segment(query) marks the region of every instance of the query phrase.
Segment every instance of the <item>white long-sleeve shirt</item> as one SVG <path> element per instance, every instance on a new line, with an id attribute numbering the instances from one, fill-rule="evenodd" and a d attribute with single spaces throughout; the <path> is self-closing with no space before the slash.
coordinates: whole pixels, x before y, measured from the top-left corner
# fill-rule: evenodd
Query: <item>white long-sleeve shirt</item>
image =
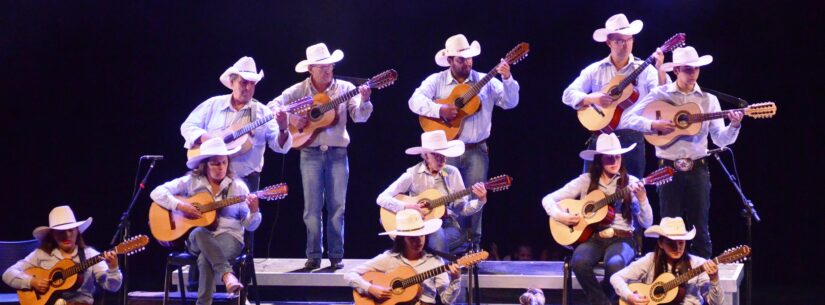
<path id="1" fill-rule="evenodd" d="M 611 276 L 610 281 L 616 292 L 620 297 L 626 300 L 626 298 L 634 293 L 628 288 L 628 283 L 637 282 L 649 284 L 655 280 L 654 261 L 654 253 L 650 252 Z M 686 291 L 683 305 L 699 305 L 703 304 L 716 305 L 723 304 L 725 295 L 722 290 L 720 280 L 715 284 L 711 282 L 707 273 L 702 273 L 687 282 L 685 286 Z M 691 268 L 697 268 L 704 264 L 706 260 L 700 257 L 690 255 L 690 262 Z"/>
<path id="2" fill-rule="evenodd" d="M 174 196 L 181 196 L 188 197 L 201 192 L 211 193 L 215 201 L 231 197 L 249 194 L 249 190 L 242 179 L 225 178 L 220 185 L 220 191 L 216 194 L 212 194 L 210 185 L 206 177 L 200 176 L 185 175 L 156 187 L 150 194 L 151 199 L 168 210 L 174 210 L 181 201 Z M 212 232 L 214 236 L 226 233 L 231 235 L 242 244 L 244 243 L 244 230 L 253 231 L 260 225 L 262 217 L 261 212 L 251 213 L 247 201 L 242 202 L 219 209 L 216 221 L 218 222 L 217 228 Z"/>
<path id="3" fill-rule="evenodd" d="M 387 251 L 362 264 L 353 268 L 343 276 L 344 278 L 352 288 L 362 295 L 368 295 L 368 289 L 372 285 L 361 276 L 367 272 L 374 271 L 386 273 L 392 271 L 401 266 L 405 266 L 412 267 L 418 274 L 441 266 L 445 263 L 441 259 L 431 254 L 425 252 L 421 259 L 414 261 L 410 261 L 405 258 L 399 253 Z M 453 304 L 459 295 L 459 291 L 461 284 L 460 277 L 450 281 L 449 275 L 445 272 L 426 280 L 421 283 L 422 291 L 419 301 L 434 304 L 437 291 L 440 290 L 441 301 L 445 304 Z"/>
<path id="4" fill-rule="evenodd" d="M 184 147 L 189 150 L 202 135 L 210 131 L 221 129 L 237 123 L 246 124 L 271 114 L 271 109 L 253 99 L 238 111 L 231 106 L 231 94 L 211 97 L 196 107 L 181 125 L 181 134 L 185 140 Z M 284 135 L 280 133 L 278 124 L 274 118 L 266 123 L 252 130 L 251 135 L 252 148 L 246 153 L 232 158 L 231 166 L 234 173 L 240 177 L 244 177 L 253 172 L 261 172 L 264 164 L 263 156 L 267 144 L 273 151 L 286 154 L 292 145 L 292 138 L 288 131 Z M 279 137 L 287 135 L 287 139 L 283 146 L 279 146 Z"/>
<path id="5" fill-rule="evenodd" d="M 427 168 L 424 162 L 421 162 L 416 165 L 407 169 L 401 176 L 379 195 L 376 201 L 378 205 L 391 211 L 396 213 L 404 209 L 404 202 L 394 198 L 395 195 L 404 194 L 414 197 L 423 192 L 430 189 L 438 189 L 445 195 L 466 189 L 459 171 L 456 167 L 447 164 L 443 169 L 436 174 L 431 173 Z M 447 211 L 448 215 L 457 216 L 468 216 L 476 213 L 482 209 L 485 203 L 481 202 L 477 199 L 468 200 L 468 196 L 464 196 L 451 203 L 447 204 Z"/>
<path id="6" fill-rule="evenodd" d="M 46 269 L 50 269 L 60 261 L 64 259 L 71 259 L 76 263 L 80 263 L 80 259 L 77 247 L 72 253 L 70 257 L 65 257 L 59 249 L 55 248 L 50 253 L 37 249 L 10 267 L 4 272 L 2 277 L 4 282 L 11 287 L 18 290 L 25 289 L 31 289 L 31 283 L 32 277 L 23 271 L 35 267 Z M 84 278 L 79 289 L 70 291 L 63 292 L 60 297 L 69 302 L 77 302 L 91 304 L 94 302 L 93 295 L 96 283 L 106 290 L 112 292 L 119 290 L 122 283 L 122 275 L 119 268 L 109 269 L 108 265 L 104 260 L 86 269 L 84 273 Z M 85 247 L 84 253 L 87 260 L 101 253 L 90 247 Z"/>
<path id="7" fill-rule="evenodd" d="M 717 97 L 711 94 L 702 92 L 697 83 L 689 94 L 680 92 L 676 83 L 657 87 L 630 109 L 626 111 L 627 115 L 626 123 L 628 128 L 647 133 L 652 132 L 651 127 L 652 120 L 641 115 L 645 107 L 653 101 L 661 100 L 670 102 L 676 105 L 683 105 L 687 103 L 694 103 L 698 105 L 703 113 L 722 111 Z M 740 128 L 724 125 L 724 119 L 720 118 L 699 123 L 702 127 L 699 133 L 693 136 L 683 136 L 668 146 L 662 147 L 656 147 L 656 156 L 663 159 L 674 160 L 682 158 L 698 159 L 707 156 L 707 139 L 709 134 L 715 145 L 721 147 L 728 146 L 736 141 Z"/>
<path id="8" fill-rule="evenodd" d="M 512 75 L 508 80 L 500 81 L 496 78 L 492 78 L 478 93 L 481 103 L 481 107 L 477 113 L 466 118 L 463 123 L 461 131 L 457 139 L 461 140 L 466 143 L 477 143 L 487 139 L 490 135 L 493 106 L 498 106 L 504 109 L 510 109 L 516 107 L 519 101 L 519 85 Z M 442 106 L 433 100 L 446 98 L 459 83 L 453 77 L 449 69 L 433 74 L 426 78 L 414 92 L 408 102 L 410 110 L 419 115 L 434 118 L 440 118 L 439 110 Z M 471 70 L 469 77 L 462 83 L 471 85 L 484 78 L 487 74 Z"/>
<path id="9" fill-rule="evenodd" d="M 319 131 L 312 143 L 307 147 L 316 147 L 322 145 L 326 145 L 332 147 L 347 147 L 350 142 L 350 138 L 346 128 L 348 114 L 354 122 L 359 123 L 366 122 L 370 116 L 373 110 L 373 105 L 370 100 L 363 101 L 360 94 L 357 94 L 345 103 L 339 104 L 336 109 L 337 121 L 333 124 Z M 307 79 L 292 86 L 283 91 L 283 93 L 268 103 L 267 106 L 272 107 L 281 106 L 307 96 L 313 96 L 320 93 L 316 89 L 312 84 L 311 79 Z M 342 80 L 335 79 L 323 93 L 333 99 L 357 88 L 353 84 Z"/>
<path id="10" fill-rule="evenodd" d="M 582 198 L 587 195 L 590 182 L 590 177 L 589 173 L 585 173 L 574 179 L 561 188 L 545 196 L 542 200 L 542 205 L 549 216 L 553 217 L 561 211 L 558 202 L 565 199 L 573 199 Z M 631 194 L 631 215 L 635 216 L 638 224 L 645 228 L 649 227 L 652 223 L 653 219 L 652 209 L 647 199 L 641 201 L 633 194 Z M 623 198 L 612 204 L 616 212 L 614 220 L 610 227 L 626 231 L 634 231 L 632 220 L 625 219 L 621 212 L 621 204 L 623 204 Z M 607 185 L 600 183 L 597 188 L 607 195 L 615 193 L 620 175 L 615 175 Z M 629 185 L 637 182 L 640 179 L 628 174 Z"/>

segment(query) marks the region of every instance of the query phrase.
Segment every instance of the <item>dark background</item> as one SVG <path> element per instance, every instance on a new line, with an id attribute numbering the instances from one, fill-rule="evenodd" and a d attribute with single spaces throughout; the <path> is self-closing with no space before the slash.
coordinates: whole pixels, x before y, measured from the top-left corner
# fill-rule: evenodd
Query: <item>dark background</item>
<path id="1" fill-rule="evenodd" d="M 420 144 L 417 118 L 407 108 L 408 97 L 427 75 L 441 70 L 432 59 L 448 37 L 460 32 L 482 44 L 482 54 L 474 60 L 476 70 L 486 72 L 519 41 L 531 42 L 531 56 L 511 69 L 521 86 L 519 106 L 509 111 L 495 110 L 491 139 L 491 175 L 507 173 L 516 179 L 510 191 L 493 194 L 485 211 L 484 242 L 496 242 L 504 253 L 522 240 L 564 256 L 550 238 L 540 199 L 578 174 L 582 163 L 577 156 L 587 136 L 572 110 L 559 101 L 563 90 L 585 66 L 608 55 L 608 48 L 590 37 L 610 15 L 621 12 L 646 24 L 635 40 L 635 56 L 645 57 L 675 32 L 686 32 L 688 44 L 715 60 L 702 70 L 700 84 L 756 102 L 774 100 L 780 108 L 775 119 L 746 120 L 734 148 L 745 191 L 754 202 L 764 221 L 754 226 L 755 287 L 758 294 L 773 291 L 789 294 L 822 284 L 819 268 L 822 208 L 814 195 L 819 181 L 812 177 L 823 170 L 821 136 L 816 133 L 813 90 L 821 88 L 822 33 L 815 33 L 814 6 L 796 2 L 758 1 L 543 1 L 353 1 L 191 2 L 133 1 L 129 3 L 102 3 L 86 1 L 0 1 L 0 57 L 3 118 L 3 184 L 6 211 L 0 214 L 0 240 L 30 239 L 33 227 L 47 224 L 47 214 L 54 205 L 70 204 L 80 218 L 95 217 L 86 240 L 100 249 L 107 246 L 131 195 L 139 155 L 162 154 L 167 158 L 158 164 L 132 214 L 132 233 L 148 233 L 146 222 L 150 188 L 185 173 L 185 153 L 179 127 L 191 110 L 207 98 L 230 92 L 218 82 L 218 76 L 241 56 L 252 56 L 267 75 L 257 86 L 256 98 L 265 102 L 307 76 L 294 73 L 294 65 L 305 57 L 305 47 L 320 42 L 345 52 L 345 59 L 336 65 L 336 75 L 368 77 L 393 67 L 400 73 L 397 84 L 373 93 L 375 112 L 366 124 L 350 124 L 350 180 L 346 221 L 346 258 L 367 258 L 389 245 L 388 239 L 379 236 L 375 196 L 419 158 L 402 154 L 405 148 Z M 261 186 L 286 181 L 292 194 L 284 201 L 263 204 L 264 221 L 258 231 L 255 249 L 258 257 L 304 257 L 303 205 L 297 151 L 284 156 L 267 151 Z M 739 199 L 716 163 L 712 164 L 711 228 L 715 253 L 746 241 Z M 145 252 L 132 257 L 131 290 L 161 290 L 162 262 L 167 251 L 153 243 Z M 648 145 L 648 168 L 652 170 L 653 148 Z M 647 189 L 657 211 L 655 189 Z"/>

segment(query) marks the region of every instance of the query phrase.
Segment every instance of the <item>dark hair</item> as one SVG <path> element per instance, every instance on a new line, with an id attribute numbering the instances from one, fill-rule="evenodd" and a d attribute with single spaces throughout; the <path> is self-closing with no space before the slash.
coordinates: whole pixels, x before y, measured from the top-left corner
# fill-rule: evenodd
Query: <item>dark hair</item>
<path id="1" fill-rule="evenodd" d="M 660 246 L 657 240 L 657 247 L 654 253 L 653 262 L 654 260 L 654 278 L 659 276 L 661 274 L 667 272 L 668 268 L 668 257 L 663 248 Z M 677 261 L 673 273 L 676 275 L 680 275 L 690 270 L 691 267 L 690 262 L 690 257 L 687 253 L 687 250 L 685 250 L 682 255 Z M 660 236 L 659 240 L 667 239 L 667 237 Z M 687 249 L 687 244 L 684 248 Z"/>
<path id="2" fill-rule="evenodd" d="M 197 167 L 188 173 L 193 177 L 207 177 L 207 163 L 211 157 L 202 160 L 198 163 Z M 226 177 L 233 178 L 234 180 L 235 176 L 231 168 L 232 159 L 227 155 L 227 170 Z"/>
<path id="3" fill-rule="evenodd" d="M 49 231 L 44 238 L 40 241 L 40 245 L 37 247 L 47 253 L 51 253 L 54 249 L 58 248 L 58 242 L 54 239 L 52 231 Z M 76 245 L 78 249 L 82 249 L 86 247 L 85 241 L 84 240 L 82 234 L 78 228 L 73 228 L 69 230 L 77 230 Z"/>
<path id="4" fill-rule="evenodd" d="M 588 193 L 598 189 L 600 177 L 604 169 L 602 161 L 603 154 L 596 154 L 591 163 L 588 171 L 590 179 L 590 184 L 588 188 Z M 629 192 L 623 198 L 621 206 L 621 213 L 624 219 L 625 219 L 632 225 L 633 221 L 631 218 L 631 196 Z M 625 163 L 622 161 L 619 171 L 620 178 L 617 183 L 616 189 L 617 191 L 629 185 L 629 179 L 626 168 Z"/>

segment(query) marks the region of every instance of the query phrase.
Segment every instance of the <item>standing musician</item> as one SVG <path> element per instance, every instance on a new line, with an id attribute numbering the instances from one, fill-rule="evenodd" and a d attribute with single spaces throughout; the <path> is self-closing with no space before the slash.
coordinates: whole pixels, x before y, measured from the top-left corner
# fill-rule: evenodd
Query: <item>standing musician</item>
<path id="1" fill-rule="evenodd" d="M 716 145 L 721 147 L 733 144 L 738 136 L 743 116 L 742 111 L 733 111 L 725 115 L 731 121 L 729 126 L 724 126 L 724 119 L 718 119 L 702 122 L 701 129 L 697 135 L 681 137 L 675 142 L 665 147 L 656 147 L 656 156 L 660 159 L 658 164 L 671 166 L 678 170 L 672 182 L 658 187 L 661 217 L 676 217 L 687 216 L 687 223 L 696 227 L 698 234 L 696 240 L 692 245 L 691 253 L 707 258 L 711 256 L 712 248 L 708 225 L 710 202 L 710 185 L 708 165 L 704 158 L 707 154 L 707 140 L 708 134 Z M 676 105 L 683 105 L 687 103 L 694 103 L 699 105 L 703 112 L 716 112 L 721 110 L 718 100 L 714 95 L 701 91 L 697 83 L 700 72 L 700 67 L 711 63 L 713 59 L 710 55 L 699 57 L 697 51 L 691 46 L 673 50 L 673 62 L 662 65 L 661 70 L 672 71 L 676 74 L 676 82 L 668 85 L 656 88 L 629 111 L 628 127 L 645 133 L 654 132 L 669 133 L 675 129 L 674 123 L 668 120 L 653 120 L 645 118 L 641 114 L 647 104 L 657 100 L 667 101 Z"/>
<path id="2" fill-rule="evenodd" d="M 624 14 L 616 14 L 607 20 L 604 28 L 597 29 L 593 34 L 593 39 L 598 42 L 604 42 L 610 50 L 609 56 L 586 67 L 581 73 L 565 90 L 561 100 L 567 105 L 577 110 L 590 105 L 606 107 L 614 103 L 620 102 L 601 92 L 602 88 L 609 84 L 616 75 L 628 75 L 645 61 L 632 55 L 634 40 L 634 36 L 642 30 L 643 24 L 641 20 L 636 20 L 630 23 Z M 622 145 L 627 146 L 635 143 L 637 147 L 625 156 L 624 162 L 630 174 L 637 177 L 642 177 L 645 169 L 645 153 L 644 138 L 640 132 L 628 129 L 625 124 L 627 112 L 624 112 L 617 128 L 614 132 L 620 140 Z M 655 87 L 666 84 L 669 80 L 665 72 L 657 72 L 658 67 L 663 63 L 664 55 L 658 48 L 654 53 L 656 60 L 655 68 L 648 66 L 640 74 L 634 84 L 639 94 L 639 98 L 644 97 Z M 593 149 L 597 133 L 588 140 L 588 149 Z M 589 167 L 586 161 L 584 170 Z"/>
<path id="3" fill-rule="evenodd" d="M 371 91 L 367 85 L 358 88 L 360 94 L 339 105 L 336 110 L 337 122 L 327 128 L 321 130 L 310 144 L 301 150 L 300 167 L 303 185 L 305 206 L 303 217 L 307 232 L 306 252 L 307 260 L 304 267 L 313 269 L 319 268 L 324 248 L 322 242 L 323 228 L 322 209 L 326 208 L 328 214 L 326 225 L 328 232 L 327 239 L 328 257 L 333 268 L 343 268 L 342 260 L 344 253 L 344 224 L 346 193 L 349 175 L 347 148 L 351 140 L 346 128 L 348 113 L 354 122 L 362 123 L 367 121 L 373 111 L 373 105 L 370 100 Z M 335 63 L 343 59 L 344 55 L 341 50 L 335 50 L 331 55 L 325 43 L 319 43 L 306 48 L 307 59 L 299 62 L 294 70 L 299 73 L 309 72 L 309 78 L 290 87 L 268 104 L 271 107 L 284 105 L 307 96 L 314 96 L 322 93 L 333 99 L 356 88 L 352 83 L 334 78 L 333 73 Z M 292 115 L 289 121 L 290 126 L 300 129 L 306 127 L 309 122 L 306 116 Z"/>
<path id="4" fill-rule="evenodd" d="M 24 271 L 30 268 L 36 267 L 49 270 L 63 259 L 70 259 L 76 263 L 80 263 L 101 253 L 85 244 L 82 234 L 92 224 L 92 217 L 82 221 L 77 221 L 73 212 L 69 206 L 59 206 L 52 209 L 49 215 L 49 226 L 41 226 L 34 229 L 33 236 L 40 241 L 39 247 L 24 258 L 7 269 L 2 276 L 4 283 L 17 290 L 32 289 L 40 293 L 47 292 L 51 284 L 48 279 L 32 277 Z M 94 301 L 93 297 L 96 284 L 108 291 L 115 292 L 120 289 L 123 278 L 118 266 L 118 257 L 112 250 L 103 253 L 104 260 L 85 270 L 83 276 L 83 281 L 76 290 L 66 291 L 61 294 L 57 302 L 72 305 L 91 305 Z"/>
<path id="5" fill-rule="evenodd" d="M 636 177 L 628 174 L 622 155 L 634 149 L 635 144 L 622 148 L 618 138 L 613 134 L 602 134 L 598 137 L 595 150 L 584 150 L 579 154 L 582 159 L 591 161 L 588 173 L 583 174 L 568 183 L 563 187 L 543 197 L 542 204 L 548 215 L 566 225 L 573 226 L 584 220 L 581 215 L 569 213 L 560 209 L 557 203 L 562 200 L 583 197 L 591 191 L 599 190 L 607 194 L 611 194 L 629 185 L 631 193 L 614 203 L 615 217 L 608 226 L 598 228 L 599 232 L 574 249 L 571 261 L 571 267 L 584 291 L 589 304 L 596 305 L 611 304 L 610 297 L 613 291 L 608 282 L 610 275 L 624 268 L 635 256 L 633 233 L 636 226 L 649 227 L 653 221 L 652 209 L 648 201 L 643 183 Z M 605 279 L 600 286 L 593 269 L 602 260 L 604 261 Z"/>
<path id="6" fill-rule="evenodd" d="M 628 288 L 628 282 L 639 282 L 650 284 L 662 273 L 667 272 L 677 275 L 683 274 L 689 270 L 700 266 L 704 269 L 704 273 L 684 283 L 685 295 L 682 304 L 697 305 L 704 304 L 719 305 L 724 303 L 724 294 L 719 279 L 718 268 L 714 261 L 685 253 L 686 241 L 693 239 L 696 234 L 695 228 L 688 232 L 681 217 L 670 218 L 665 216 L 661 221 L 661 225 L 655 225 L 645 230 L 645 236 L 649 237 L 658 238 L 656 250 L 640 258 L 610 277 L 610 282 L 619 296 L 633 305 L 643 305 L 649 303 L 649 298 L 638 294 Z"/>
<path id="7" fill-rule="evenodd" d="M 376 299 L 383 300 L 393 296 L 392 287 L 384 287 L 367 281 L 361 276 L 369 271 L 388 272 L 402 266 L 412 267 L 418 274 L 440 266 L 445 263 L 441 259 L 425 250 L 426 237 L 440 228 L 442 220 L 438 219 L 423 221 L 421 214 L 415 210 L 408 209 L 399 211 L 396 215 L 397 230 L 381 233 L 381 235 L 395 235 L 392 248 L 360 265 L 353 268 L 343 276 L 349 285 L 362 295 L 369 295 Z M 443 273 L 421 282 L 422 294 L 414 300 L 416 304 L 436 304 L 436 294 L 440 292 L 442 304 L 453 304 L 459 295 L 461 284 L 459 269 L 455 264 L 450 264 L 448 273 Z"/>
<path id="8" fill-rule="evenodd" d="M 151 192 L 150 196 L 156 203 L 169 210 L 180 210 L 186 217 L 194 219 L 201 217 L 201 212 L 189 203 L 179 200 L 175 196 L 191 196 L 201 192 L 208 192 L 216 201 L 240 195 L 247 195 L 246 201 L 218 209 L 217 218 L 212 226 L 195 228 L 190 232 L 186 241 L 188 251 L 197 257 L 198 283 L 198 305 L 208 305 L 212 303 L 215 286 L 215 275 L 220 276 L 228 293 L 238 292 L 243 286 L 233 273 L 229 260 L 240 255 L 244 246 L 244 231 L 254 231 L 260 225 L 262 217 L 259 208 L 259 199 L 251 193 L 242 179 L 236 178 L 231 168 L 231 163 L 228 156 L 240 150 L 240 146 L 228 151 L 221 138 L 212 138 L 202 143 L 199 155 L 190 157 L 186 165 L 193 170 L 186 175 L 160 185 Z"/>
<path id="9" fill-rule="evenodd" d="M 425 132 L 421 135 L 422 146 L 407 149 L 405 154 L 414 155 L 420 155 L 423 161 L 409 168 L 394 182 L 377 197 L 377 205 L 396 213 L 405 209 L 412 209 L 423 213 L 430 209 L 427 202 L 406 203 L 393 197 L 401 193 L 414 196 L 430 189 L 437 189 L 446 195 L 466 188 L 457 167 L 446 164 L 447 158 L 461 156 L 464 151 L 464 143 L 459 140 L 447 141 L 444 131 L 440 130 Z M 429 248 L 440 252 L 449 253 L 463 252 L 457 249 L 463 242 L 462 230 L 457 220 L 457 216 L 469 216 L 481 211 L 487 200 L 487 192 L 483 182 L 478 182 L 472 186 L 472 190 L 477 199 L 468 200 L 465 196 L 448 204 L 440 230 L 429 235 L 427 241 Z"/>
<path id="10" fill-rule="evenodd" d="M 256 84 L 263 78 L 264 74 L 262 70 L 256 73 L 256 66 L 253 58 L 244 56 L 220 76 L 219 80 L 223 85 L 232 90 L 231 94 L 216 96 L 205 101 L 196 107 L 181 126 L 181 133 L 185 140 L 184 148 L 190 149 L 204 142 L 209 139 L 208 131 L 216 130 L 239 123 L 246 124 L 269 115 L 273 112 L 267 107 L 253 98 Z M 252 191 L 257 191 L 260 183 L 260 174 L 262 170 L 264 161 L 263 154 L 267 145 L 275 152 L 286 153 L 292 145 L 292 139 L 287 129 L 287 115 L 284 111 L 275 112 L 275 121 L 271 121 L 251 131 L 252 148 L 247 152 L 241 155 L 233 157 L 232 170 L 237 176 L 245 181 Z"/>
<path id="11" fill-rule="evenodd" d="M 493 106 L 509 109 L 516 107 L 519 101 L 519 84 L 512 76 L 509 64 L 502 59 L 496 70 L 502 77 L 502 81 L 494 78 L 481 88 L 477 94 L 481 102 L 481 108 L 479 112 L 466 118 L 457 139 L 465 143 L 466 151 L 462 156 L 447 159 L 447 163 L 458 168 L 465 183 L 470 185 L 487 180 L 489 165 L 489 149 L 486 140 L 490 135 Z M 475 40 L 471 45 L 463 34 L 458 34 L 446 39 L 445 48 L 436 53 L 435 60 L 437 65 L 448 69 L 431 75 L 424 80 L 409 100 L 409 109 L 418 115 L 446 120 L 455 119 L 458 110 L 454 105 L 437 103 L 433 100 L 446 98 L 458 84 L 473 84 L 481 80 L 486 74 L 473 70 L 473 57 L 480 55 L 480 44 Z M 474 244 L 480 243 L 482 231 L 482 213 L 478 212 L 461 222 L 472 227 L 471 237 Z"/>

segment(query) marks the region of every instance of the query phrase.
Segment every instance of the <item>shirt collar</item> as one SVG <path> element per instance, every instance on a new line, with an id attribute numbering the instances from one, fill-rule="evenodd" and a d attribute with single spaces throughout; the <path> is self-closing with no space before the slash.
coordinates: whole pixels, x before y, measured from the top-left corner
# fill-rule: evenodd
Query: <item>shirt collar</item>
<path id="1" fill-rule="evenodd" d="M 601 180 L 599 176 L 599 185 L 603 187 L 607 187 L 616 183 L 617 183 L 618 179 L 620 179 L 621 175 L 616 173 L 606 185 L 601 183 Z"/>
<path id="2" fill-rule="evenodd" d="M 219 108 L 220 111 L 236 111 L 234 108 L 231 107 L 231 94 L 227 95 L 226 94 L 226 99 L 224 99 L 220 107 Z M 237 111 L 240 111 L 251 107 L 252 102 L 253 103 L 254 99 L 246 103 L 241 109 Z"/>
<path id="3" fill-rule="evenodd" d="M 458 84 L 458 82 L 453 76 L 450 69 L 446 69 L 447 79 L 447 84 Z M 477 82 L 475 70 L 471 70 L 469 76 L 464 81 L 464 83 L 473 83 Z"/>
<path id="4" fill-rule="evenodd" d="M 418 169 L 417 167 L 416 172 L 420 174 L 424 174 L 432 176 L 434 176 L 434 174 L 428 170 L 426 165 L 424 161 L 423 161 L 418 164 Z M 447 171 L 446 170 L 446 166 L 439 171 L 439 172 L 442 177 L 447 177 L 448 175 Z"/>
<path id="5" fill-rule="evenodd" d="M 665 90 L 669 93 L 672 93 L 681 92 L 678 87 L 678 86 L 675 80 L 673 82 L 667 85 L 667 90 Z M 693 90 L 689 93 L 687 94 L 693 94 L 704 95 L 703 91 L 701 91 L 700 87 L 697 82 L 697 84 L 695 84 Z"/>
<path id="6" fill-rule="evenodd" d="M 629 64 L 620 69 L 617 70 L 619 71 L 623 71 L 627 69 L 635 69 L 636 58 L 636 57 L 631 54 L 629 56 Z M 607 66 L 615 68 L 611 60 L 611 58 L 609 54 L 606 58 L 600 61 L 600 65 L 603 66 Z"/>
<path id="7" fill-rule="evenodd" d="M 311 78 L 312 77 L 307 77 L 304 82 L 305 82 L 305 86 L 309 89 L 312 95 L 318 94 L 319 93 L 312 83 Z M 329 92 L 335 88 L 337 84 L 337 79 L 333 78 L 331 84 L 329 85 L 323 93 L 325 93 Z"/>

